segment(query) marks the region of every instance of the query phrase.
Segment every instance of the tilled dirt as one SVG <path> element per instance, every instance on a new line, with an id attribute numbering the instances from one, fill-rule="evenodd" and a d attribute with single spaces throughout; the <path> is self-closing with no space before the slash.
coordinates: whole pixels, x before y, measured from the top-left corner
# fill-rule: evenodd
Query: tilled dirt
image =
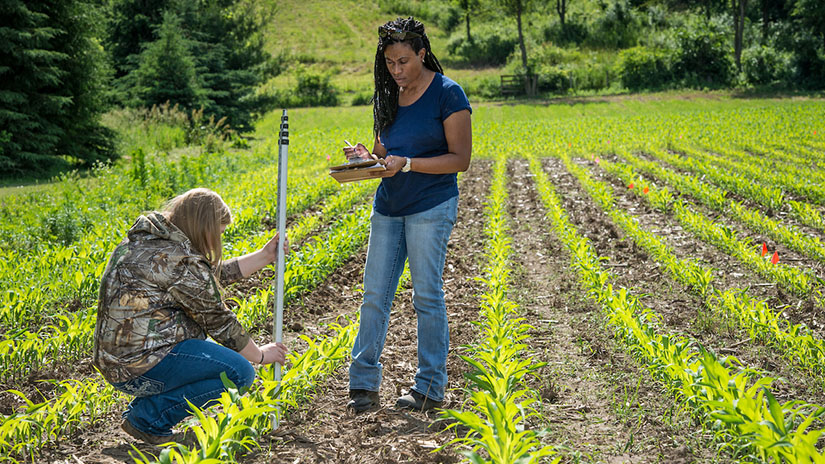
<path id="1" fill-rule="evenodd" d="M 525 160 L 510 160 L 509 165 L 511 210 L 517 298 L 529 322 L 536 327 L 528 340 L 539 361 L 547 363 L 536 382 L 542 401 L 540 409 L 549 431 L 543 443 L 561 446 L 566 459 L 609 463 L 628 462 L 638 463 L 659 462 L 710 462 L 714 456 L 704 447 L 703 438 L 686 418 L 673 415 L 673 400 L 662 395 L 660 386 L 612 340 L 601 311 L 581 289 L 574 271 L 570 267 L 570 257 L 553 233 Z M 573 185 L 561 176 L 551 176 L 558 190 L 570 190 Z M 585 222 L 598 218 L 588 214 L 579 218 Z"/>
<path id="2" fill-rule="evenodd" d="M 663 329 L 671 333 L 689 336 L 720 355 L 732 355 L 748 366 L 764 370 L 768 375 L 782 379 L 774 385 L 773 393 L 782 401 L 801 399 L 819 404 L 825 399 L 816 381 L 801 375 L 778 354 L 758 341 L 751 341 L 747 333 L 704 308 L 699 299 L 665 274 L 651 258 L 629 238 L 625 239 L 623 233 L 583 190 L 573 176 L 569 174 L 559 159 L 545 159 L 545 168 L 555 179 L 554 184 L 567 186 L 559 191 L 571 219 L 592 242 L 600 255 L 609 258 L 606 265 L 612 267 L 616 278 L 614 286 L 627 288 L 641 299 L 642 303 L 653 310 L 662 317 Z M 627 187 L 617 183 L 614 187 L 614 198 L 620 208 L 637 217 L 643 228 L 653 231 L 668 243 L 679 258 L 688 255 L 718 270 L 718 277 L 728 285 L 744 288 L 754 281 L 761 282 L 744 265 L 712 246 L 700 241 L 681 229 L 672 217 L 649 208 L 642 200 L 627 191 Z"/>
<path id="3" fill-rule="evenodd" d="M 536 362 L 547 363 L 530 383 L 540 393 L 539 414 L 529 419 L 530 428 L 547 428 L 542 443 L 560 446 L 565 462 L 723 462 L 706 433 L 701 432 L 655 381 L 613 339 L 602 314 L 581 289 L 566 252 L 552 232 L 525 160 L 509 160 L 508 202 L 513 240 L 511 296 L 532 328 L 528 342 Z M 247 463 L 454 463 L 462 458 L 451 450 L 434 451 L 456 436 L 436 414 L 401 411 L 394 408 L 395 399 L 411 386 L 416 366 L 416 329 L 410 288 L 405 288 L 395 300 L 383 361 L 384 373 L 379 410 L 356 415 L 346 412 L 348 385 L 347 365 L 343 365 L 322 385 L 318 385 L 311 399 L 287 415 L 279 429 L 260 440 L 261 447 L 240 459 Z M 780 377 L 793 377 L 784 362 L 768 349 L 741 341 L 748 337 L 707 314 L 697 299 L 660 272 L 658 266 L 640 249 L 634 246 L 586 194 L 558 159 L 545 159 L 544 166 L 574 224 L 587 236 L 614 272 L 616 283 L 643 297 L 642 301 L 662 316 L 664 330 L 689 335 L 712 349 L 730 354 Z M 491 161 L 474 159 L 470 170 L 462 175 L 458 220 L 451 236 L 444 275 L 447 309 L 450 322 L 451 346 L 448 362 L 449 384 L 444 407 L 462 409 L 465 364 L 459 357 L 463 345 L 478 339 L 478 312 L 484 263 L 484 203 L 491 181 Z M 352 318 L 360 305 L 365 251 L 360 251 L 316 289 L 285 309 L 285 340 L 296 350 L 303 350 L 298 334 L 313 336 L 326 331 L 325 324 Z M 107 414 L 104 421 L 48 448 L 37 461 L 60 463 L 131 463 L 132 439 L 120 430 L 119 407 Z M 730 285 L 746 285 L 753 277 L 713 247 L 694 242 L 666 216 L 650 209 L 617 187 L 617 202 L 682 251 L 688 249 L 725 274 L 742 273 L 741 281 L 729 281 Z M 803 382 L 786 381 L 777 393 L 780 398 L 823 399 L 807 391 Z M 269 277 L 259 275 L 246 285 L 228 289 L 241 295 L 253 292 Z M 257 328 L 259 342 L 267 341 L 270 321 Z M 156 454 L 159 449 L 136 443 L 141 451 Z"/>
<path id="4" fill-rule="evenodd" d="M 328 384 L 320 389 L 313 400 L 290 415 L 280 429 L 266 438 L 261 450 L 246 457 L 242 462 L 259 463 L 279 462 L 310 463 L 392 463 L 459 462 L 459 456 L 451 451 L 433 451 L 456 436 L 451 432 L 445 432 L 446 423 L 438 420 L 438 414 L 402 411 L 394 408 L 395 400 L 411 386 L 416 367 L 416 324 L 410 289 L 406 289 L 395 300 L 385 347 L 381 360 L 384 366 L 381 396 L 382 409 L 355 415 L 345 410 L 348 399 L 348 376 L 346 366 L 342 366 L 332 375 Z M 444 408 L 461 408 L 463 376 L 467 369 L 465 363 L 458 358 L 462 345 L 473 341 L 477 331 L 471 322 L 477 319 L 480 287 L 474 277 L 480 274 L 479 261 L 483 253 L 483 200 L 489 187 L 489 162 L 473 161 L 472 169 L 462 175 L 458 218 L 449 243 L 444 279 L 445 298 L 450 324 L 451 347 L 448 359 L 448 386 Z M 308 308 L 332 303 L 336 305 L 340 298 L 334 297 L 305 304 Z M 346 302 L 354 312 L 360 303 L 360 296 Z"/>

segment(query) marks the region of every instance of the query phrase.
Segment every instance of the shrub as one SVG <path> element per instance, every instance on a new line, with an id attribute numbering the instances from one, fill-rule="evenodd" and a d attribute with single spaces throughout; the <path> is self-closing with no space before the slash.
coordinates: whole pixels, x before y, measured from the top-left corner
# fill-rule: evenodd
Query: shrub
<path id="1" fill-rule="evenodd" d="M 734 76 L 734 66 L 730 44 L 720 26 L 702 21 L 695 21 L 677 32 L 678 49 L 674 51 L 673 64 L 673 69 L 675 76 L 688 86 L 701 87 L 708 86 L 717 87 L 729 84 Z"/>
<path id="2" fill-rule="evenodd" d="M 447 51 L 454 59 L 465 64 L 476 65 L 501 65 L 506 63 L 508 57 L 515 48 L 518 42 L 515 32 L 500 27 L 480 26 L 473 35 L 473 40 L 468 42 L 466 36 L 462 31 L 453 35 L 447 45 Z"/>
<path id="3" fill-rule="evenodd" d="M 317 72 L 298 67 L 296 72 L 297 84 L 293 89 L 279 89 L 265 88 L 261 89 L 260 99 L 266 102 L 267 109 L 324 106 L 337 106 L 340 102 L 337 89 L 330 82 L 331 74 L 327 72 Z"/>
<path id="4" fill-rule="evenodd" d="M 642 46 L 639 46 L 620 51 L 615 71 L 623 86 L 631 90 L 652 89 L 664 87 L 670 83 L 673 77 L 671 71 L 668 56 L 664 51 L 649 48 Z"/>
<path id="5" fill-rule="evenodd" d="M 488 75 L 476 79 L 467 83 L 466 85 L 463 85 L 465 91 L 470 98 L 479 97 L 487 99 L 497 98 L 501 96 L 500 87 L 500 77 L 497 75 Z"/>
<path id="6" fill-rule="evenodd" d="M 743 50 L 742 59 L 742 65 L 744 76 L 748 83 L 759 85 L 765 85 L 785 81 L 789 78 L 790 61 L 791 59 L 790 54 L 777 51 L 775 48 L 762 45 L 756 45 Z"/>
<path id="7" fill-rule="evenodd" d="M 638 15 L 626 0 L 615 0 L 605 7 L 603 14 L 594 21 L 587 40 L 588 43 L 595 46 L 613 48 L 625 48 L 637 45 L 642 23 Z"/>
<path id="8" fill-rule="evenodd" d="M 316 73 L 302 69 L 299 69 L 297 73 L 297 84 L 295 90 L 295 95 L 300 103 L 299 106 L 337 106 L 339 102 L 336 90 L 334 86 L 330 83 L 331 74 L 327 73 Z"/>
<path id="9" fill-rule="evenodd" d="M 372 103 L 373 92 L 367 91 L 362 91 L 364 92 L 359 92 L 354 95 L 351 102 L 351 106 L 359 106 L 368 105 Z"/>
<path id="10" fill-rule="evenodd" d="M 565 92 L 572 87 L 571 71 L 563 66 L 555 65 L 548 66 L 545 66 L 539 69 L 539 79 L 538 88 L 540 91 L 561 92 Z"/>
<path id="11" fill-rule="evenodd" d="M 570 17 L 563 26 L 557 21 L 551 22 L 543 31 L 543 36 L 546 41 L 567 45 L 572 44 L 580 44 L 587 40 L 588 34 L 588 30 L 586 24 Z"/>

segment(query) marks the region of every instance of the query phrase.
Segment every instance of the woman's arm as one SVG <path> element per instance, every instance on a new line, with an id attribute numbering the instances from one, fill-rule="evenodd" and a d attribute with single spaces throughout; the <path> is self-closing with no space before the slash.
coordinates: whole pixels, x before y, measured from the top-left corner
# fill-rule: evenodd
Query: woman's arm
<path id="1" fill-rule="evenodd" d="M 244 278 L 249 276 L 266 266 L 274 262 L 278 256 L 277 248 L 279 236 L 277 232 L 274 237 L 267 242 L 262 248 L 256 251 L 237 258 L 238 265 L 241 273 Z M 288 253 L 289 249 L 288 239 L 284 241 L 284 253 Z"/>
<path id="2" fill-rule="evenodd" d="M 239 353 L 251 363 L 266 364 L 270 364 L 276 362 L 282 365 L 285 363 L 285 357 L 288 350 L 283 343 L 271 343 L 258 347 L 256 343 L 250 338 L 249 342 Z"/>
<path id="3" fill-rule="evenodd" d="M 432 174 L 447 174 L 466 171 L 470 163 L 472 148 L 472 141 L 471 118 L 469 110 L 462 110 L 454 113 L 444 120 L 443 124 L 448 147 L 448 153 L 430 158 L 411 158 L 411 171 Z M 392 177 L 403 168 L 406 163 L 406 156 L 386 156 L 386 150 L 384 149 L 387 170 L 376 173 L 376 177 Z"/>

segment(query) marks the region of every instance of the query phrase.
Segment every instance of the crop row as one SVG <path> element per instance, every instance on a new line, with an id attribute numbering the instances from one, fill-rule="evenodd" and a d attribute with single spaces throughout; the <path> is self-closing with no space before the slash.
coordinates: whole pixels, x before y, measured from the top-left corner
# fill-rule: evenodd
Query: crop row
<path id="1" fill-rule="evenodd" d="M 487 238 L 486 253 L 489 259 L 483 281 L 486 287 L 482 300 L 478 326 L 482 329 L 480 342 L 466 347 L 468 354 L 460 357 L 471 366 L 471 372 L 466 373 L 468 397 L 463 411 L 443 410 L 441 416 L 455 420 L 448 428 L 469 430 L 465 435 L 452 440 L 449 444 L 462 444 L 471 448 L 463 453 L 474 463 L 537 463 L 543 458 L 554 455 L 556 451 L 550 446 L 542 446 L 535 431 L 525 428 L 526 419 L 537 414 L 532 406 L 539 395 L 525 384 L 527 377 L 535 374 L 544 363 L 535 363 L 525 342 L 530 325 L 517 315 L 519 307 L 507 297 L 511 271 L 509 260 L 512 252 L 507 213 L 506 158 L 499 156 L 494 165 L 492 187 L 487 198 L 485 234 Z"/>
<path id="2" fill-rule="evenodd" d="M 770 391 L 773 380 L 750 368 L 744 368 L 734 357 L 720 358 L 694 341 L 681 336 L 665 336 L 656 332 L 658 317 L 624 289 L 615 290 L 610 283 L 611 275 L 600 266 L 602 260 L 588 240 L 580 235 L 568 219 L 560 200 L 537 158 L 530 156 L 530 166 L 553 229 L 570 253 L 572 264 L 583 286 L 604 311 L 617 336 L 639 360 L 645 363 L 652 376 L 662 382 L 687 411 L 713 431 L 735 457 L 750 455 L 758 459 L 788 462 L 819 462 L 824 458 L 814 447 L 823 430 L 809 430 L 811 424 L 825 413 L 825 409 L 798 401 L 779 404 Z"/>
<path id="3" fill-rule="evenodd" d="M 625 150 L 616 150 L 617 154 L 635 170 L 649 174 L 665 182 L 678 191 L 691 196 L 706 206 L 714 210 L 727 213 L 753 230 L 767 235 L 778 242 L 794 250 L 825 264 L 825 244 L 819 238 L 802 233 L 796 228 L 769 217 L 759 211 L 745 206 L 740 202 L 728 199 L 724 190 L 702 181 L 696 177 L 679 174 L 662 167 L 658 164 L 638 157 Z"/>
<path id="4" fill-rule="evenodd" d="M 630 166 L 621 166 L 602 160 L 599 164 L 606 170 L 617 176 L 629 186 L 638 185 L 637 189 L 629 189 L 642 193 L 656 207 L 662 210 L 671 212 L 683 228 L 702 240 L 718 248 L 744 263 L 759 274 L 776 282 L 791 292 L 803 297 L 822 298 L 820 280 L 812 272 L 779 263 L 775 263 L 763 256 L 759 247 L 755 247 L 749 240 L 738 237 L 737 233 L 729 227 L 718 224 L 692 209 L 682 200 L 663 202 L 661 198 L 670 198 L 668 189 L 656 189 L 653 194 L 644 193 L 646 186 L 633 181 L 640 179 Z"/>
<path id="5" fill-rule="evenodd" d="M 649 147 L 644 150 L 658 159 L 678 168 L 701 175 L 710 179 L 717 184 L 753 201 L 776 211 L 785 210 L 803 224 L 825 231 L 825 221 L 817 208 L 809 203 L 786 199 L 782 190 L 777 187 L 753 182 L 750 178 L 728 170 L 710 167 L 692 159 L 683 157 Z"/>
<path id="6" fill-rule="evenodd" d="M 34 371 L 47 363 L 71 361 L 89 353 L 95 322 L 95 308 L 89 308 L 65 316 L 60 315 L 55 318 L 59 323 L 46 327 L 38 333 L 25 330 L 7 332 L 0 344 L 0 370 L 4 377 L 14 379 L 23 374 Z M 352 214 L 345 215 L 331 226 L 328 236 L 305 244 L 297 251 L 288 256 L 285 275 L 286 302 L 312 288 L 365 242 L 368 231 L 367 205 L 362 205 Z M 350 209 L 364 196 L 365 188 L 352 188 L 344 191 L 327 204 L 323 211 L 335 218 Z M 249 298 L 245 304 L 240 305 L 242 317 L 247 318 L 246 312 L 266 312 L 266 300 L 259 294 Z M 247 244 L 237 245 L 240 250 L 256 249 L 270 237 L 259 235 L 246 240 Z M 306 235 L 306 227 L 297 230 Z M 287 234 L 292 235 L 292 227 Z"/>
<path id="7" fill-rule="evenodd" d="M 825 371 L 825 343 L 814 336 L 804 324 L 791 325 L 764 301 L 749 296 L 746 289 L 734 288 L 723 290 L 715 287 L 712 269 L 691 258 L 678 259 L 674 252 L 661 238 L 643 229 L 636 218 L 615 206 L 609 185 L 594 179 L 582 168 L 577 165 L 567 156 L 561 155 L 567 168 L 578 180 L 585 190 L 610 217 L 638 246 L 646 251 L 676 280 L 698 296 L 708 310 L 713 313 L 725 315 L 747 330 L 754 340 L 763 340 L 776 347 L 787 360 L 809 371 L 810 376 L 818 376 Z M 636 185 L 631 191 L 653 203 L 661 190 L 637 177 L 626 179 L 624 170 L 619 173 L 624 181 L 631 181 Z M 612 163 L 602 160 L 599 164 L 609 172 L 613 172 Z"/>

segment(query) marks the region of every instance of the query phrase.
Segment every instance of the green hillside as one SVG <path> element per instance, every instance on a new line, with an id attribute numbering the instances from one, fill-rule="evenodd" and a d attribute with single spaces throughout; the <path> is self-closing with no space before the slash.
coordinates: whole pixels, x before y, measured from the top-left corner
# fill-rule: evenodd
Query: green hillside
<path id="1" fill-rule="evenodd" d="M 271 89 L 289 89 L 295 85 L 295 69 L 300 68 L 330 74 L 332 84 L 339 90 L 348 95 L 371 91 L 377 27 L 389 20 L 414 13 L 417 6 L 426 6 L 427 2 L 411 2 L 412 7 L 392 11 L 389 7 L 382 8 L 377 1 L 361 2 L 350 0 L 337 1 L 327 0 L 284 0 L 275 2 L 272 25 L 267 31 L 267 48 L 275 56 L 286 62 L 286 70 L 263 85 L 263 91 Z M 445 70 L 455 79 L 465 84 L 473 84 L 479 77 L 490 76 L 497 78 L 501 67 L 484 66 L 471 68 L 450 66 L 446 45 L 451 33 L 440 28 L 437 23 L 421 18 L 425 24 L 436 56 L 445 61 Z M 350 101 L 345 97 L 343 103 Z"/>

